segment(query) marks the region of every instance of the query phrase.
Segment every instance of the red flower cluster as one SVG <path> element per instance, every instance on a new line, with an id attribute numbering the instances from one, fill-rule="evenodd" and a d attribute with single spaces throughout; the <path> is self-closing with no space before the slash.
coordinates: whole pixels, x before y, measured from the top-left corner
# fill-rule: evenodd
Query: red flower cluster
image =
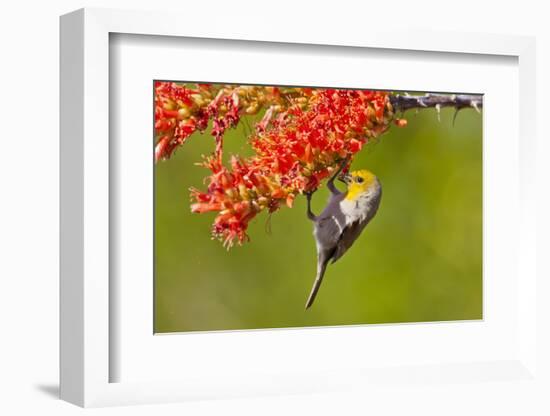
<path id="1" fill-rule="evenodd" d="M 392 115 L 387 92 L 356 90 L 319 90 L 310 92 L 305 109 L 298 105 L 293 106 L 273 120 L 271 129 L 261 131 L 250 141 L 257 154 L 258 163 L 268 172 L 279 177 L 283 188 L 292 194 L 316 190 L 319 184 L 340 161 L 348 155 L 355 155 L 369 139 L 377 137 L 386 130 Z"/>
<path id="2" fill-rule="evenodd" d="M 376 91 L 219 85 L 215 84 L 182 85 L 169 82 L 155 82 L 155 129 L 156 137 L 155 160 L 166 159 L 196 131 L 204 131 L 212 119 L 212 134 L 216 144 L 214 153 L 205 159 L 203 165 L 211 171 L 206 191 L 190 190 L 195 203 L 190 207 L 194 213 L 217 212 L 212 230 L 213 236 L 221 240 L 229 248 L 235 241 L 242 243 L 248 239 L 246 232 L 249 222 L 262 210 L 275 211 L 282 205 L 292 206 L 295 195 L 316 190 L 320 184 L 347 155 L 353 156 L 370 140 L 377 137 L 387 129 L 394 116 L 387 92 Z M 249 141 L 256 155 L 247 159 L 232 158 L 229 168 L 222 163 L 224 133 L 228 128 L 235 127 L 243 116 L 256 114 L 265 109 L 265 113 Z M 397 125 L 406 125 L 404 121 L 394 120 Z"/>
<path id="3" fill-rule="evenodd" d="M 225 247 L 230 247 L 236 239 L 240 244 L 248 239 L 246 232 L 249 223 L 261 210 L 266 209 L 271 213 L 278 208 L 278 185 L 269 177 L 264 175 L 253 162 L 232 157 L 231 161 L 231 170 L 224 166 L 216 155 L 206 158 L 205 164 L 212 172 L 209 181 L 207 192 L 202 192 L 196 189 L 191 189 L 191 196 L 196 202 L 191 207 L 192 212 L 201 213 L 214 211 L 218 213 L 212 228 L 212 235 L 223 241 Z"/>
<path id="4" fill-rule="evenodd" d="M 206 129 L 210 115 L 207 110 L 208 105 L 212 98 L 212 89 L 210 85 L 199 84 L 195 90 L 174 83 L 164 82 L 155 82 L 155 132 L 157 136 L 157 142 L 155 150 L 155 160 L 165 159 L 170 157 L 174 150 L 196 131 L 202 131 Z"/>
<path id="5" fill-rule="evenodd" d="M 215 84 L 199 84 L 186 86 L 170 82 L 157 81 L 155 85 L 155 133 L 157 141 L 155 152 L 155 161 L 169 158 L 178 146 L 182 145 L 195 131 L 204 131 L 207 127 L 210 119 L 213 123 L 212 135 L 216 138 L 217 153 L 221 152 L 223 137 L 225 130 L 238 124 L 241 115 L 251 115 L 257 113 L 267 106 L 272 106 L 280 110 L 284 109 L 288 103 L 287 98 L 300 93 L 301 89 L 294 89 L 283 96 L 276 87 L 238 86 L 223 86 Z"/>
<path id="6" fill-rule="evenodd" d="M 249 140 L 257 155 L 245 160 L 232 158 L 230 170 L 221 163 L 221 140 L 219 131 L 214 131 L 218 144 L 216 154 L 206 160 L 205 166 L 212 171 L 206 193 L 192 189 L 192 197 L 196 201 L 191 208 L 193 212 L 218 212 L 212 230 L 213 236 L 222 240 L 225 246 L 229 247 L 236 241 L 242 243 L 248 239 L 246 232 L 249 222 L 262 210 L 275 211 L 283 204 L 291 207 L 297 194 L 316 190 L 322 180 L 347 156 L 356 154 L 368 140 L 377 137 L 387 129 L 393 117 L 392 108 L 386 92 L 356 90 L 308 89 L 292 89 L 292 96 L 287 97 L 287 104 L 284 108 L 271 106 L 256 127 L 256 134 Z M 228 113 L 237 113 L 238 100 L 232 98 Z M 234 122 L 222 122 L 221 136 L 225 128 Z"/>

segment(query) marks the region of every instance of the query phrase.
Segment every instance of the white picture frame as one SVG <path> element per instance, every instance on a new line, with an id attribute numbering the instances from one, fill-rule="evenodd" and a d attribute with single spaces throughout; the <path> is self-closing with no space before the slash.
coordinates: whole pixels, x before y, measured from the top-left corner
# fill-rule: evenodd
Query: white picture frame
<path id="1" fill-rule="evenodd" d="M 177 14 L 91 9 L 83 9 L 61 17 L 61 353 L 61 398 L 82 407 L 178 401 L 200 398 L 243 397 L 266 394 L 317 392 L 384 385 L 399 389 L 402 384 L 415 379 L 435 390 L 438 384 L 457 381 L 481 384 L 485 374 L 504 374 L 507 383 L 541 383 L 536 358 L 537 337 L 536 316 L 536 228 L 534 188 L 535 96 L 535 43 L 533 38 L 502 35 L 455 33 L 404 32 L 388 26 L 370 29 L 369 33 L 358 33 L 354 28 L 329 34 L 322 29 L 303 31 L 294 27 L 281 33 L 277 25 L 266 22 L 250 27 L 246 35 L 235 33 L 226 25 L 213 22 L 207 28 L 192 19 L 181 25 L 183 16 Z M 234 375 L 227 372 L 215 377 L 191 378 L 181 381 L 113 382 L 110 369 L 115 361 L 120 359 L 110 347 L 113 336 L 110 313 L 115 309 L 109 278 L 112 265 L 110 261 L 110 172 L 114 170 L 109 154 L 109 47 L 109 36 L 117 33 L 137 35 L 216 39 L 257 42 L 278 42 L 284 50 L 285 44 L 317 45 L 392 50 L 427 51 L 442 53 L 500 55 L 518 58 L 519 72 L 519 168 L 520 222 L 518 228 L 518 272 L 521 276 L 517 293 L 517 348 L 513 354 L 495 361 L 460 363 L 445 362 L 403 369 L 384 367 L 363 372 L 361 367 L 336 369 L 324 379 L 313 373 L 297 376 L 286 370 L 276 377 L 235 381 Z M 218 343 L 231 335 L 219 334 Z M 414 325 L 407 330 L 414 332 Z"/>

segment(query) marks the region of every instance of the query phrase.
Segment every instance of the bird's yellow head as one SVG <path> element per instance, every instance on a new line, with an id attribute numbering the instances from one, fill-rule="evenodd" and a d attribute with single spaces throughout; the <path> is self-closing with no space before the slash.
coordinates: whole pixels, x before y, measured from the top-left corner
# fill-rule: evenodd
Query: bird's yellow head
<path id="1" fill-rule="evenodd" d="M 375 184 L 376 180 L 376 176 L 371 172 L 367 170 L 358 170 L 349 173 L 343 176 L 342 180 L 347 184 L 348 190 L 346 197 L 346 199 L 351 200 L 355 200 L 362 194 L 366 192 Z"/>

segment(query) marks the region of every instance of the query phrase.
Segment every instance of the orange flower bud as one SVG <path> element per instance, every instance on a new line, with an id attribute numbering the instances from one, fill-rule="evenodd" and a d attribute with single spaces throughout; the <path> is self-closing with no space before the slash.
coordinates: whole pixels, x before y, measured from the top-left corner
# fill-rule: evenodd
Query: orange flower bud
<path id="1" fill-rule="evenodd" d="M 190 112 L 188 108 L 185 106 L 183 107 L 181 107 L 178 111 L 178 118 L 180 119 L 184 119 L 189 117 L 190 116 Z"/>
<path id="2" fill-rule="evenodd" d="M 275 199 L 280 199 L 284 198 L 286 194 L 284 190 L 282 188 L 278 188 L 278 189 L 273 190 L 271 194 L 271 197 Z"/>
<path id="3" fill-rule="evenodd" d="M 399 127 L 403 127 L 407 126 L 408 122 L 406 119 L 395 119 L 394 124 Z"/>
<path id="4" fill-rule="evenodd" d="M 286 199 L 286 205 L 290 208 L 292 208 L 295 198 L 295 195 L 293 194 L 288 194 L 287 198 Z"/>
<path id="5" fill-rule="evenodd" d="M 245 111 L 247 114 L 252 115 L 257 113 L 259 109 L 259 106 L 257 102 L 255 102 L 253 103 L 247 107 Z"/>

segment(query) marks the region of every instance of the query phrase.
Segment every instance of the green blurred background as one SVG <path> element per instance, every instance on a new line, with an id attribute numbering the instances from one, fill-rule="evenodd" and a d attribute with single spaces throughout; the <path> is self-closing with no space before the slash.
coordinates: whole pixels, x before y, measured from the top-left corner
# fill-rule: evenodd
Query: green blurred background
<path id="1" fill-rule="evenodd" d="M 307 220 L 305 198 L 299 195 L 292 210 L 284 207 L 269 219 L 266 213 L 259 214 L 249 228 L 250 242 L 226 251 L 219 242 L 210 238 L 210 227 L 215 214 L 190 214 L 189 187 L 204 189 L 203 179 L 210 172 L 194 164 L 213 150 L 213 139 L 208 133 L 193 135 L 171 159 L 156 165 L 155 184 L 155 332 L 173 332 L 360 324 L 482 319 L 482 116 L 471 109 L 459 112 L 453 127 L 453 109 L 442 109 L 439 122 L 434 108 L 404 113 L 409 125 L 404 128 L 392 127 L 374 144 L 368 145 L 355 159 L 351 169 L 368 168 L 381 180 L 383 195 L 378 213 L 346 255 L 336 263 L 329 266 L 318 296 L 312 308 L 305 312 L 304 305 L 316 273 L 316 254 L 311 222 Z M 251 155 L 246 138 L 253 120 L 225 133 L 225 154 Z M 324 187 L 313 196 L 314 213 L 319 213 L 328 199 L 328 193 Z"/>

